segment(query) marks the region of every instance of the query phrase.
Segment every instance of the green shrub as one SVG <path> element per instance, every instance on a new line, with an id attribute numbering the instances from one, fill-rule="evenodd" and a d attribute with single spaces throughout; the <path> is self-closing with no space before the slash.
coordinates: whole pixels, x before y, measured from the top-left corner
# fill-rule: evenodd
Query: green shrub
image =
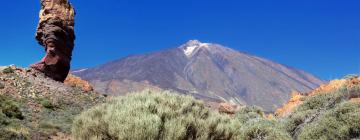
<path id="1" fill-rule="evenodd" d="M 291 139 L 290 135 L 280 126 L 278 122 L 270 120 L 265 119 L 265 114 L 260 108 L 253 106 L 250 107 L 245 107 L 239 110 L 236 115 L 235 119 L 243 124 L 240 130 L 240 135 L 235 139 L 248 140 L 258 139 L 273 140 L 286 140 Z"/>
<path id="2" fill-rule="evenodd" d="M 47 108 L 45 109 L 55 110 L 58 106 L 59 105 L 55 105 L 51 99 L 44 97 L 40 97 L 35 99 L 38 103 L 42 105 L 42 107 Z"/>
<path id="3" fill-rule="evenodd" d="M 341 102 L 344 101 L 346 95 L 344 93 L 346 92 L 344 88 L 341 88 L 340 90 L 330 93 L 321 93 L 315 96 L 311 97 L 307 97 L 302 104 L 295 109 L 295 111 L 284 120 L 282 125 L 289 133 L 293 134 L 295 133 L 295 129 L 307 119 L 321 109 L 326 109 L 324 110 L 330 109 L 336 104 Z"/>
<path id="4" fill-rule="evenodd" d="M 265 115 L 263 111 L 259 108 L 254 106 L 249 106 L 251 107 L 245 107 L 240 109 L 236 114 L 235 118 L 242 123 L 246 123 L 248 121 L 252 119 L 263 118 L 264 118 Z"/>
<path id="5" fill-rule="evenodd" d="M 198 101 L 191 97 L 185 96 L 180 96 L 173 93 L 166 92 L 158 93 L 154 93 L 150 91 L 144 91 L 146 92 L 135 94 L 131 94 L 125 97 L 121 97 L 113 100 L 107 103 L 93 108 L 83 113 L 75 119 L 72 130 L 73 136 L 77 139 L 162 139 L 171 139 L 175 140 L 192 139 L 198 139 L 202 140 L 213 139 L 233 139 L 240 134 L 239 131 L 241 124 L 228 116 L 221 116 L 220 114 L 209 111 L 202 102 Z"/>
<path id="6" fill-rule="evenodd" d="M 19 133 L 5 129 L 0 128 L 0 140 L 24 140 L 29 139 L 25 134 Z"/>
<path id="7" fill-rule="evenodd" d="M 26 140 L 30 139 L 30 131 L 27 127 L 23 125 L 19 122 L 12 118 L 6 126 L 1 126 L 0 124 L 0 140 Z"/>
<path id="8" fill-rule="evenodd" d="M 268 120 L 261 118 L 256 118 L 258 119 L 253 119 L 248 121 L 242 128 L 241 126 L 241 136 L 238 138 L 236 139 L 247 140 L 290 140 L 291 138 L 289 134 L 279 126 L 277 122 Z"/>
<path id="9" fill-rule="evenodd" d="M 340 108 L 346 108 L 350 111 L 349 107 L 345 107 L 345 105 L 356 104 L 352 102 L 348 102 L 349 98 L 359 97 L 360 95 L 359 85 L 355 85 L 350 88 L 345 86 L 335 91 L 328 93 L 322 93 L 312 97 L 308 97 L 300 106 L 296 108 L 294 112 L 286 118 L 282 120 L 282 125 L 287 131 L 291 135 L 300 139 L 348 139 L 349 136 L 353 135 L 353 133 L 357 134 L 358 131 L 354 132 L 352 127 L 350 132 L 347 124 L 356 124 L 360 126 L 359 121 L 355 119 L 360 118 L 356 113 L 350 114 L 346 114 L 346 110 L 339 111 Z M 350 119 L 354 122 L 345 122 L 346 118 L 336 118 L 344 115 L 344 114 L 354 116 Z M 304 120 L 308 120 L 307 124 Z M 355 112 L 354 108 L 350 107 Z"/>
<path id="10" fill-rule="evenodd" d="M 40 104 L 45 108 L 49 109 L 54 110 L 55 107 L 50 100 L 44 99 L 40 101 Z"/>
<path id="11" fill-rule="evenodd" d="M 330 93 L 321 93 L 313 97 L 311 97 L 304 101 L 304 103 L 299 106 L 296 111 L 301 111 L 314 110 L 318 109 L 323 108 L 330 105 L 330 104 L 334 104 L 339 103 L 343 100 L 346 95 L 343 93 L 347 92 L 343 90 L 345 89 L 340 89 L 340 90 Z M 334 101 L 333 102 L 333 103 L 330 102 Z"/>
<path id="12" fill-rule="evenodd" d="M 3 113 L 0 109 L 0 127 L 3 126 L 5 126 L 9 124 L 9 118 L 4 114 Z"/>
<path id="13" fill-rule="evenodd" d="M 6 67 L 8 68 L 3 69 L 2 73 L 7 74 L 14 73 L 14 70 L 10 67 Z"/>
<path id="14" fill-rule="evenodd" d="M 289 116 L 284 120 L 282 122 L 282 126 L 289 134 L 293 134 L 295 133 L 295 129 L 301 124 L 304 123 L 305 119 L 313 114 L 314 114 L 315 111 L 313 110 L 309 110 L 305 111 L 298 111 L 294 113 Z"/>
<path id="15" fill-rule="evenodd" d="M 23 119 L 24 118 L 21 111 L 20 112 L 19 104 L 12 99 L 6 96 L 2 95 L 0 95 L 0 111 L 8 117 L 11 118 Z"/>
<path id="16" fill-rule="evenodd" d="M 336 108 L 328 111 L 323 115 L 316 121 L 304 127 L 304 131 L 299 135 L 299 139 L 303 140 L 324 139 L 345 139 L 360 138 L 360 102 L 345 102 L 336 106 Z"/>
<path id="17" fill-rule="evenodd" d="M 13 99 L 7 96 L 1 95 L 0 96 L 0 140 L 14 140 L 21 139 L 19 140 L 25 139 L 29 139 L 26 137 L 28 133 L 24 132 L 24 128 L 19 124 L 20 119 L 24 119 L 24 118 L 19 108 L 19 104 Z"/>

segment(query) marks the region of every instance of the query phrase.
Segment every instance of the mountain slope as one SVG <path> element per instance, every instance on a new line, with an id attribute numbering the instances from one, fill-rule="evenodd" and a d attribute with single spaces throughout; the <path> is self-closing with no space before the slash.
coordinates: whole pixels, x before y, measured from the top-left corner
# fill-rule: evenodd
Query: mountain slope
<path id="1" fill-rule="evenodd" d="M 198 98 L 208 101 L 224 101 L 246 105 L 256 105 L 261 107 L 268 111 L 272 111 L 287 101 L 290 97 L 291 91 L 305 92 L 317 87 L 324 82 L 315 77 L 302 71 L 290 68 L 265 59 L 236 51 L 217 44 L 203 43 L 196 40 L 192 40 L 177 48 L 167 50 L 148 54 L 131 56 L 93 68 L 79 71 L 72 73 L 86 80 L 90 81 L 98 92 L 114 95 L 123 95 L 131 91 L 141 90 L 146 88 L 155 89 L 169 89 L 186 94 L 191 94 Z"/>

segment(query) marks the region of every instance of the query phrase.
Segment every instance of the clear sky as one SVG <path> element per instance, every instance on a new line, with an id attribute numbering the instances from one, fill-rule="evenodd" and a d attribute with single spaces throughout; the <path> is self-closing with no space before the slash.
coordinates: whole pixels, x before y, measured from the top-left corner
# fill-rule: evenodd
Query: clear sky
<path id="1" fill-rule="evenodd" d="M 309 72 L 323 79 L 329 79 L 338 78 L 351 73 L 360 74 L 360 0 L 355 0 L 71 0 L 77 10 L 76 23 L 76 32 L 77 38 L 72 65 L 73 69 L 92 67 L 129 55 L 147 53 L 179 46 L 191 39 L 197 39 L 203 42 L 218 43 L 234 49 L 262 57 Z M 38 20 L 38 13 L 40 6 L 38 0 L 2 0 L 0 11 L 0 44 L 1 50 L 0 65 L 14 64 L 25 67 L 34 62 L 40 60 L 43 55 L 43 50 L 34 39 L 34 35 Z"/>

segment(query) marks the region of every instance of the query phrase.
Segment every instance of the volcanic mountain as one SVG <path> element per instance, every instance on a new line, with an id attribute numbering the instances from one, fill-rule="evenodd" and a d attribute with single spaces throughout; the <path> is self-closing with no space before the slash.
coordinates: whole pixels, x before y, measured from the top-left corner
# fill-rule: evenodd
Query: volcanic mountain
<path id="1" fill-rule="evenodd" d="M 72 73 L 90 82 L 98 92 L 111 95 L 123 95 L 130 92 L 146 89 L 158 89 L 173 90 L 180 93 L 192 95 L 203 100 L 213 102 L 229 102 L 244 105 L 255 105 L 261 107 L 266 111 L 273 111 L 288 100 L 292 91 L 307 92 L 319 86 L 323 81 L 303 71 L 288 67 L 262 58 L 237 51 L 218 44 L 206 43 L 202 43 L 196 40 L 191 40 L 180 47 L 143 55 L 136 55 L 127 57 L 93 68 L 76 71 Z"/>

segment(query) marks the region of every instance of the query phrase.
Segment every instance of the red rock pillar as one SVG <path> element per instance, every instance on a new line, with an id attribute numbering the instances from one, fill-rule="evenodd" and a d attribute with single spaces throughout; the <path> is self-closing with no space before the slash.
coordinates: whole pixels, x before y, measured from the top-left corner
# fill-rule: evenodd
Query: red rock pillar
<path id="1" fill-rule="evenodd" d="M 44 47 L 45 51 L 45 55 L 40 62 L 35 64 L 31 65 L 31 68 L 38 70 L 42 72 L 47 76 L 57 81 L 63 82 L 66 78 L 70 70 L 70 65 L 74 43 L 75 38 L 74 29 L 74 19 L 75 13 L 74 9 L 70 3 L 66 0 L 41 0 L 41 10 L 39 15 L 40 19 L 37 29 L 36 38 L 40 45 Z"/>

